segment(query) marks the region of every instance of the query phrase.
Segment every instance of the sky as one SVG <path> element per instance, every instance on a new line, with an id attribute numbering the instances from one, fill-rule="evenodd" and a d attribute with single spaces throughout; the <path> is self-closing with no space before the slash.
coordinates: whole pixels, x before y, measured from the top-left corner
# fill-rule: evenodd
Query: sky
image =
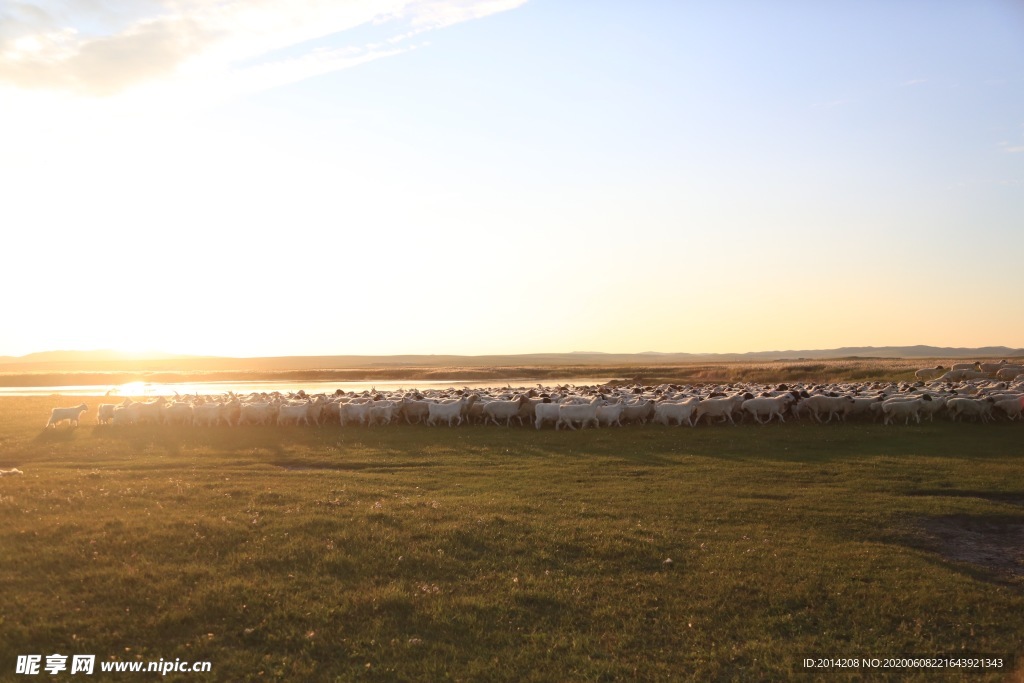
<path id="1" fill-rule="evenodd" d="M 656 0 L 0 0 L 0 333 L 0 356 L 60 349 L 122 349 L 233 356 L 368 354 L 504 354 L 571 351 L 720 353 L 874 345 L 1024 346 L 1024 4 L 1013 0 L 804 0 L 699 2 Z"/>

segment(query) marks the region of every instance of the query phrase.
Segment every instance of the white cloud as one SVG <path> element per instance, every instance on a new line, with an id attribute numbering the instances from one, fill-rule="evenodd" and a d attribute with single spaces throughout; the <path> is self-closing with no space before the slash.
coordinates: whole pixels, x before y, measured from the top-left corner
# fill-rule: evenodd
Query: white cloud
<path id="1" fill-rule="evenodd" d="M 0 80 L 20 90 L 37 89 L 68 92 L 88 96 L 108 96 L 158 84 L 179 86 L 195 82 L 209 83 L 214 74 L 221 82 L 221 89 L 238 90 L 230 82 L 237 77 L 247 90 L 280 85 L 405 51 L 393 46 L 421 33 L 521 6 L 526 0 L 229 0 L 220 3 L 203 0 L 166 0 L 158 4 L 143 2 L 98 3 L 93 0 L 67 0 L 60 2 L 13 3 L 0 10 Z M 394 26 L 392 34 L 370 44 L 346 44 L 344 32 L 363 25 Z M 307 45 L 330 38 L 331 46 Z"/>
<path id="2" fill-rule="evenodd" d="M 525 0 L 421 0 L 420 2 L 410 3 L 409 7 L 414 26 L 443 27 L 512 9 L 524 4 Z"/>
<path id="3" fill-rule="evenodd" d="M 996 144 L 1006 153 L 1024 153 L 1024 145 L 1014 143 L 1008 140 L 1003 140 Z M 1022 124 L 1022 128 L 1024 128 L 1024 124 Z"/>

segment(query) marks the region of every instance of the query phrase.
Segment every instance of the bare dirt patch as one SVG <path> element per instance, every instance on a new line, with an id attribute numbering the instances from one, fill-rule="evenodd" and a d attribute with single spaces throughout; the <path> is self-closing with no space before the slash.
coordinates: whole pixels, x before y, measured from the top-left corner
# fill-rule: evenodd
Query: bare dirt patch
<path id="1" fill-rule="evenodd" d="M 1024 516 L 984 516 L 951 515 L 925 519 L 920 522 L 920 528 L 929 537 L 924 546 L 951 561 L 967 563 L 983 570 L 998 580 L 1024 587 Z"/>

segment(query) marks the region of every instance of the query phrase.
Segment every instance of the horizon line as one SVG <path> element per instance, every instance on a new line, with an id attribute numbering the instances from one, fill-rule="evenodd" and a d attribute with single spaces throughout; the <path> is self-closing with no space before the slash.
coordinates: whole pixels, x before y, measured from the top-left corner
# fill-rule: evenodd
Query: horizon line
<path id="1" fill-rule="evenodd" d="M 731 356 L 779 354 L 822 353 L 832 352 L 901 350 L 974 351 L 998 350 L 1016 355 L 1024 355 L 1024 348 L 1001 345 L 969 346 L 940 346 L 928 344 L 912 344 L 908 345 L 874 345 L 844 346 L 828 348 L 799 348 L 717 352 L 665 351 L 643 351 L 639 352 L 617 351 L 545 351 L 502 353 L 432 353 L 414 352 L 381 354 L 359 353 L 310 353 L 230 356 L 215 354 L 176 353 L 156 350 L 130 351 L 106 348 L 100 349 L 58 349 L 32 352 L 21 355 L 0 355 L 0 362 L 22 361 L 30 363 L 33 356 L 76 355 L 86 356 L 102 354 L 136 360 L 221 359 L 323 358 L 340 357 L 379 358 L 414 357 L 460 357 L 469 358 L 545 356 L 549 355 L 578 356 Z"/>

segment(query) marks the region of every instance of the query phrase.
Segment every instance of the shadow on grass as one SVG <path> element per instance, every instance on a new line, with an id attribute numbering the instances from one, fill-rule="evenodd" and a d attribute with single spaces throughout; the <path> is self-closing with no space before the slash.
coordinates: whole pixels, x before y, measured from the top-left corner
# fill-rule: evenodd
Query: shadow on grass
<path id="1" fill-rule="evenodd" d="M 315 470 L 356 471 L 360 470 L 375 471 L 388 471 L 405 469 L 434 467 L 440 464 L 433 461 L 375 462 L 362 460 L 358 461 L 333 461 L 327 462 L 318 460 L 312 461 L 308 459 L 294 458 L 296 459 L 281 459 L 272 461 L 267 464 L 292 471 Z"/>
<path id="2" fill-rule="evenodd" d="M 1009 455 L 1024 455 L 1024 432 L 1019 424 L 1003 423 L 988 425 L 942 422 L 905 426 L 886 426 L 874 423 L 850 422 L 840 425 L 796 423 L 774 424 L 761 426 L 748 424 L 721 429 L 724 433 L 697 430 L 685 443 L 688 453 L 699 456 L 747 461 L 827 462 L 852 458 L 886 456 L 892 457 L 919 456 L 963 459 L 1003 458 Z"/>
<path id="3" fill-rule="evenodd" d="M 372 428 L 330 425 L 317 428 L 291 426 L 203 427 L 143 426 L 123 427 L 95 426 L 91 437 L 125 442 L 134 450 L 157 448 L 174 457 L 188 450 L 241 455 L 268 450 L 281 466 L 287 466 L 297 453 L 303 456 L 296 466 L 315 466 L 330 469 L 354 469 L 362 466 L 338 461 L 350 454 L 364 467 L 376 466 L 366 455 L 393 457 L 406 462 L 458 457 L 477 465 L 506 462 L 524 463 L 554 459 L 571 462 L 607 458 L 647 467 L 672 467 L 688 456 L 747 462 L 760 461 L 826 463 L 854 458 L 920 456 L 980 460 L 1018 455 L 1024 457 L 1024 427 L 1014 422 L 983 425 L 943 422 L 906 426 L 884 426 L 877 423 L 849 423 L 839 424 L 775 423 L 763 426 L 748 424 L 733 426 L 668 427 L 651 425 L 564 431 L 472 426 L 451 429 L 413 425 Z M 75 438 L 74 430 L 48 430 L 36 436 L 37 443 L 65 443 Z"/>
<path id="4" fill-rule="evenodd" d="M 183 449 L 209 449 L 226 453 L 251 452 L 261 449 L 269 450 L 277 456 L 283 456 L 290 440 L 278 430 L 268 427 L 258 427 L 236 430 L 225 428 L 187 428 L 172 426 L 146 426 L 140 425 L 120 427 L 98 425 L 93 428 L 92 437 L 125 442 L 135 451 L 157 448 L 172 456 L 179 456 Z"/>
<path id="5" fill-rule="evenodd" d="M 32 439 L 33 443 L 38 444 L 66 443 L 75 440 L 75 433 L 79 430 L 76 426 L 66 428 L 45 428 Z"/>
<path id="6" fill-rule="evenodd" d="M 951 566 L 973 579 L 1013 587 L 1024 592 L 1024 515 L 980 515 L 954 514 L 919 517 L 911 521 L 907 530 L 894 542 L 930 554 L 933 560 L 947 567 Z M 990 498 L 989 493 L 978 497 Z"/>

